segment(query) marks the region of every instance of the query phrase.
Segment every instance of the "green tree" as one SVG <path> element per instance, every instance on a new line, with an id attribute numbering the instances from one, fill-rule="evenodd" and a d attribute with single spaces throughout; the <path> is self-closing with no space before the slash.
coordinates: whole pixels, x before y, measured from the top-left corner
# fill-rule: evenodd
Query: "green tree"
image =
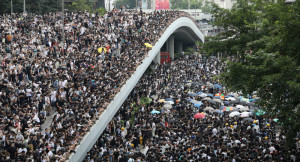
<path id="1" fill-rule="evenodd" d="M 214 25 L 224 28 L 223 33 L 211 38 L 204 45 L 204 49 L 207 53 L 212 54 L 219 52 L 225 53 L 230 56 L 234 56 L 235 60 L 228 63 L 227 68 L 222 75 L 222 79 L 224 83 L 230 90 L 237 91 L 241 91 L 245 94 L 252 94 L 255 90 L 260 98 L 258 104 L 261 108 L 265 109 L 268 115 L 278 118 L 287 134 L 287 147 L 291 149 L 295 148 L 295 139 L 297 132 L 300 132 L 300 71 L 300 1 L 290 4 L 286 4 L 284 0 L 271 1 L 267 0 L 240 0 L 235 4 L 231 10 L 222 9 L 213 4 L 212 13 L 215 19 Z"/>
<path id="2" fill-rule="evenodd" d="M 91 12 L 96 13 L 97 11 L 99 15 L 104 15 L 106 13 L 106 9 L 104 8 L 99 8 Z"/>
<path id="3" fill-rule="evenodd" d="M 202 12 L 207 13 L 211 13 L 212 11 L 212 6 L 214 3 L 209 1 L 205 1 L 204 5 L 201 7 L 202 11 Z"/>
<path id="4" fill-rule="evenodd" d="M 0 3 L 0 15 L 7 13 L 11 13 L 11 0 L 1 0 Z M 14 0 L 12 1 L 13 3 L 13 12 L 16 13 L 22 13 L 23 11 L 23 0 Z"/>
<path id="5" fill-rule="evenodd" d="M 124 5 L 126 9 L 134 9 L 136 6 L 136 0 L 116 0 L 114 6 L 116 6 L 117 9 L 120 9 L 121 6 Z"/>
<path id="6" fill-rule="evenodd" d="M 53 12 L 61 11 L 61 1 L 59 0 L 26 0 L 26 11 L 27 13 L 42 14 L 46 13 Z M 9 13 L 11 12 L 11 1 L 9 0 L 1 0 L 0 3 L 0 14 Z M 12 0 L 13 8 L 13 12 L 16 13 L 22 13 L 23 11 L 23 6 L 24 0 Z"/>
<path id="7" fill-rule="evenodd" d="M 86 11 L 90 12 L 91 10 L 91 6 L 89 2 L 89 0 L 76 0 L 70 5 L 70 9 L 76 11 Z"/>
<path id="8" fill-rule="evenodd" d="M 171 8 L 174 9 L 188 9 L 188 0 L 170 0 Z M 190 9 L 196 9 L 194 8 L 200 9 L 202 5 L 202 1 L 200 0 L 190 0 Z"/>

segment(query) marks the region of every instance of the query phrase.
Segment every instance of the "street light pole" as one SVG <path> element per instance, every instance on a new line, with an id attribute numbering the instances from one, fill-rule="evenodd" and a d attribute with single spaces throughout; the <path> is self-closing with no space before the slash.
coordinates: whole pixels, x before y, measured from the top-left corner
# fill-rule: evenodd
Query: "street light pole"
<path id="1" fill-rule="evenodd" d="M 62 0 L 62 52 L 64 56 L 64 43 L 65 39 L 64 30 L 64 0 Z"/>
<path id="2" fill-rule="evenodd" d="M 111 0 L 109 0 L 109 12 L 111 9 Z"/>
<path id="3" fill-rule="evenodd" d="M 196 20 L 197 11 L 196 13 L 197 3 L 197 1 L 195 4 L 195 22 Z"/>
<path id="4" fill-rule="evenodd" d="M 11 1 L 11 17 L 13 13 L 13 7 L 12 0 Z"/>
<path id="5" fill-rule="evenodd" d="M 23 7 L 23 11 L 25 15 L 26 12 L 26 4 L 25 6 L 26 0 L 24 0 Z"/>

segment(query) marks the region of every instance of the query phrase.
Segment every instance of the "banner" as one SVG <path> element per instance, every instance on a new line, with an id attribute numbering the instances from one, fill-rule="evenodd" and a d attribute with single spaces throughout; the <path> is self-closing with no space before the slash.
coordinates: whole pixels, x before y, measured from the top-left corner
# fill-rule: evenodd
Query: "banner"
<path id="1" fill-rule="evenodd" d="M 169 0 L 156 0 L 156 7 L 157 11 L 159 9 L 169 9 Z"/>

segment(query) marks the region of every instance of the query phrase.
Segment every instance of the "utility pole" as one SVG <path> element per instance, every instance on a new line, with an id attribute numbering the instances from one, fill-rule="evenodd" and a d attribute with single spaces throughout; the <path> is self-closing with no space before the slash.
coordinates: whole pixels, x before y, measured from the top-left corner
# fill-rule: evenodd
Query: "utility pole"
<path id="1" fill-rule="evenodd" d="M 11 17 L 13 13 L 13 7 L 12 0 L 11 1 Z"/>
<path id="2" fill-rule="evenodd" d="M 195 4 L 195 22 L 196 20 L 197 11 L 196 13 L 197 6 L 197 1 Z"/>
<path id="3" fill-rule="evenodd" d="M 64 43 L 65 39 L 64 30 L 64 0 L 62 0 L 62 52 L 64 56 Z"/>
<path id="4" fill-rule="evenodd" d="M 190 10 L 190 0 L 188 0 L 188 10 Z"/>
<path id="5" fill-rule="evenodd" d="M 111 0 L 109 0 L 109 12 L 111 9 Z"/>
<path id="6" fill-rule="evenodd" d="M 26 11 L 26 7 L 25 2 L 26 4 L 26 0 L 24 0 L 23 7 L 23 12 L 25 15 Z"/>
<path id="7" fill-rule="evenodd" d="M 152 0 L 152 8 L 154 12 L 156 9 L 156 0 Z"/>

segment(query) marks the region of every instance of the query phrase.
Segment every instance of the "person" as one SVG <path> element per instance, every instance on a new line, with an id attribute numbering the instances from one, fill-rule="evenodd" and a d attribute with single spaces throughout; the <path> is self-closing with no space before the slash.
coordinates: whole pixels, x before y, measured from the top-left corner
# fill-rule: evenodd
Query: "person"
<path id="1" fill-rule="evenodd" d="M 199 96 L 191 97 L 188 92 L 181 89 L 188 89 L 193 92 L 201 92 L 209 95 L 212 90 L 212 97 L 219 93 L 230 94 L 217 88 L 210 89 L 209 83 L 213 83 L 212 77 L 224 70 L 225 64 L 218 60 L 217 63 L 211 59 L 204 60 L 194 55 L 185 55 L 172 61 L 171 65 L 155 65 L 155 70 L 152 74 L 145 75 L 141 78 L 132 92 L 125 101 L 111 122 L 115 123 L 111 127 L 118 127 L 124 130 L 126 127 L 122 128 L 121 120 L 126 121 L 130 118 L 133 109 L 130 105 L 135 102 L 139 108 L 135 113 L 131 124 L 132 129 L 126 131 L 128 135 L 121 138 L 119 134 L 112 134 L 115 138 L 119 148 L 125 148 L 125 154 L 119 154 L 119 160 L 123 159 L 127 153 L 131 161 L 137 161 L 144 158 L 147 161 L 178 161 L 182 160 L 195 161 L 207 161 L 211 160 L 216 161 L 259 161 L 279 159 L 297 159 L 297 157 L 292 157 L 286 156 L 286 152 L 284 148 L 285 137 L 280 135 L 275 129 L 269 129 L 274 122 L 269 117 L 262 117 L 254 115 L 249 117 L 254 121 L 250 122 L 241 117 L 229 117 L 230 112 L 225 112 L 219 113 L 212 111 L 203 111 L 207 107 L 212 107 L 217 110 L 226 102 L 226 98 L 221 100 L 221 105 L 208 102 L 204 97 Z M 164 110 L 164 103 L 158 102 L 162 98 L 172 98 L 175 102 L 169 112 Z M 140 103 L 142 98 L 147 98 L 150 89 L 155 89 L 155 87 L 161 87 L 157 90 L 156 95 L 149 95 L 152 99 L 150 103 L 144 104 Z M 202 105 L 194 112 L 194 104 L 189 100 L 202 100 Z M 193 119 L 193 115 L 198 112 L 203 112 L 207 115 L 202 119 Z M 260 123 L 272 122 L 272 124 L 260 125 L 253 122 L 259 119 Z M 189 85 L 184 81 L 190 81 L 194 83 L 201 83 L 205 86 L 195 84 Z M 238 107 L 236 102 L 230 102 L 227 106 Z M 98 141 L 109 141 L 102 134 Z M 160 114 L 152 114 L 151 110 L 159 110 Z M 201 65 L 199 66 L 189 66 L 196 61 Z M 146 146 L 144 147 L 135 147 L 137 142 Z M 88 158 L 99 160 L 94 156 L 87 156 L 84 161 Z M 183 72 L 177 69 L 183 69 L 187 75 L 179 75 Z M 108 150 L 116 147 L 114 146 L 106 146 Z M 167 77 L 170 73 L 177 77 Z M 212 65 L 218 64 L 218 68 L 212 67 Z M 154 137 L 152 128 L 156 128 Z M 90 152 L 98 148 L 97 144 Z M 104 134 L 110 134 L 109 130 L 104 132 Z M 218 73 L 211 73 L 216 70 Z M 145 87 L 150 87 L 145 91 Z M 234 98 L 239 98 L 238 94 Z M 131 142 L 134 147 L 130 147 Z M 253 109 L 250 105 L 249 110 Z"/>

